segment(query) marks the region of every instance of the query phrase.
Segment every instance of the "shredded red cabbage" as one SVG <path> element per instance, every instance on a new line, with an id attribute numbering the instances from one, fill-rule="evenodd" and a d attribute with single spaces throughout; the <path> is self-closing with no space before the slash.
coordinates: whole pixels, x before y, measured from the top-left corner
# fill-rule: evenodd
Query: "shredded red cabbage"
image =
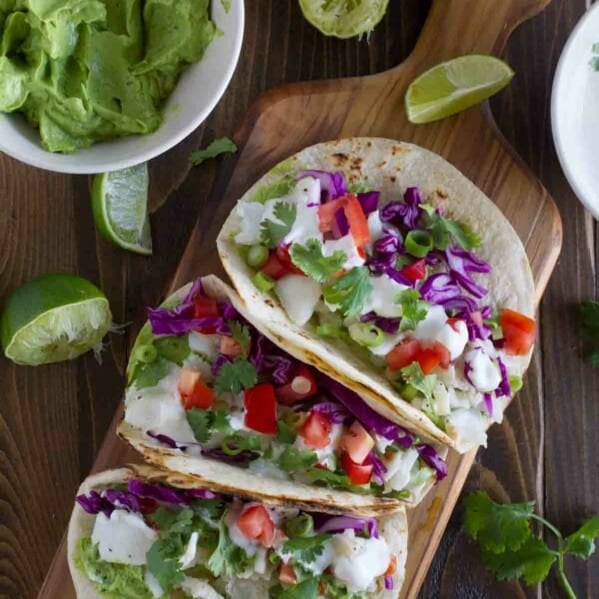
<path id="1" fill-rule="evenodd" d="M 364 425 L 366 429 L 374 432 L 390 440 L 396 441 L 404 447 L 410 447 L 413 443 L 413 436 L 401 427 L 391 422 L 368 406 L 357 394 L 336 381 L 319 372 L 317 375 L 320 387 L 326 390 L 336 399 L 341 403 Z"/>
<path id="2" fill-rule="evenodd" d="M 487 293 L 487 289 L 476 283 L 469 273 L 487 273 L 491 270 L 489 265 L 475 256 L 474 254 L 455 245 L 453 245 L 445 251 L 445 258 L 451 273 L 457 282 L 467 291 L 475 297 L 480 299 Z"/>
<path id="3" fill-rule="evenodd" d="M 102 495 L 108 501 L 117 509 L 126 509 L 133 512 L 141 512 L 141 507 L 138 497 L 134 493 L 126 491 L 122 491 L 114 489 L 106 489 Z"/>
<path id="4" fill-rule="evenodd" d="M 367 459 L 367 463 L 373 464 L 373 469 L 372 476 L 377 484 L 384 485 L 384 474 L 388 471 L 385 465 L 382 461 L 376 454 L 372 449 Z"/>
<path id="5" fill-rule="evenodd" d="M 75 500 L 86 513 L 93 515 L 103 512 L 106 516 L 110 516 L 111 512 L 113 511 L 114 507 L 110 501 L 103 497 L 97 491 L 93 490 L 88 495 L 82 494 L 77 496 Z"/>
<path id="6" fill-rule="evenodd" d="M 343 208 L 341 208 L 336 211 L 335 216 L 335 221 L 336 225 L 335 236 L 336 239 L 346 236 L 350 230 L 349 223 L 346 216 Z"/>
<path id="7" fill-rule="evenodd" d="M 404 202 L 392 202 L 383 207 L 380 213 L 381 221 L 386 222 L 390 222 L 398 226 L 404 225 L 409 230 L 415 229 L 422 214 L 422 210 L 420 206 L 422 199 L 418 188 L 414 187 L 409 187 L 404 194 Z"/>
<path id="8" fill-rule="evenodd" d="M 318 533 L 333 532 L 343 532 L 350 529 L 359 532 L 364 532 L 368 534 L 368 538 L 379 538 L 379 533 L 378 524 L 375 518 L 369 517 L 339 516 L 334 516 L 327 519 L 317 530 Z"/>
<path id="9" fill-rule="evenodd" d="M 497 362 L 500 370 L 501 376 L 501 381 L 498 387 L 495 391 L 495 397 L 501 397 L 503 396 L 508 397 L 511 395 L 511 386 L 510 384 L 506 366 L 504 362 L 500 356 L 497 356 Z M 492 410 L 491 413 L 492 416 Z"/>
<path id="10" fill-rule="evenodd" d="M 311 411 L 323 414 L 329 417 L 332 422 L 338 424 L 342 423 L 351 416 L 345 407 L 333 402 L 327 401 L 325 402 L 321 402 L 316 404 L 311 407 Z"/>
<path id="11" fill-rule="evenodd" d="M 461 291 L 450 275 L 442 273 L 443 274 L 436 274 L 431 276 L 424 282 L 420 288 L 421 297 L 426 301 L 435 304 L 443 305 L 450 300 L 461 297 Z"/>
<path id="12" fill-rule="evenodd" d="M 187 447 L 187 445 L 179 444 L 172 438 L 166 435 L 158 433 L 154 433 L 153 431 L 147 430 L 146 434 L 150 437 L 165 445 L 169 446 L 170 448 L 177 449 L 185 450 Z"/>
<path id="13" fill-rule="evenodd" d="M 176 489 L 162 485 L 149 483 L 140 480 L 132 479 L 128 482 L 128 489 L 130 493 L 141 497 L 145 497 L 154 499 L 159 502 L 175 504 L 189 504 L 195 499 L 213 499 L 219 497 L 214 493 L 205 489 Z"/>
<path id="14" fill-rule="evenodd" d="M 339 172 L 331 172 L 316 170 L 301 170 L 296 177 L 296 181 L 308 176 L 319 180 L 321 187 L 321 202 L 325 203 L 331 200 L 346 194 L 348 192 L 345 180 L 343 174 Z"/>
<path id="15" fill-rule="evenodd" d="M 401 238 L 399 234 L 389 230 L 387 230 L 385 235 L 376 241 L 373 246 L 375 251 L 384 254 L 392 254 L 394 259 L 401 246 Z"/>
<path id="16" fill-rule="evenodd" d="M 224 354 L 219 353 L 218 357 L 215 359 L 211 365 L 211 372 L 214 376 L 218 375 L 220 370 L 225 363 L 229 363 L 233 361 L 232 357 Z"/>
<path id="17" fill-rule="evenodd" d="M 395 334 L 398 332 L 400 324 L 400 319 L 384 317 L 379 316 L 374 312 L 372 311 L 365 314 L 360 317 L 360 321 L 364 323 L 372 322 L 376 326 L 385 332 L 389 334 Z"/>
<path id="18" fill-rule="evenodd" d="M 217 302 L 218 310 L 220 315 L 222 315 L 224 319 L 229 320 L 236 320 L 240 318 L 239 312 L 237 311 L 229 300 L 222 300 Z"/>
<path id="19" fill-rule="evenodd" d="M 456 317 L 464 320 L 468 329 L 469 341 L 474 341 L 477 339 L 488 339 L 492 334 L 491 328 L 482 322 L 482 314 L 478 311 L 463 311 L 456 313 Z M 481 314 L 480 320 L 473 315 L 478 313 Z"/>
<path id="20" fill-rule="evenodd" d="M 294 363 L 288 357 L 273 355 L 272 354 L 265 357 L 265 366 L 268 368 L 272 368 L 272 373 L 271 375 L 274 382 L 279 385 L 284 385 L 291 381 Z"/>
<path id="21" fill-rule="evenodd" d="M 265 336 L 252 329 L 252 341 L 249 359 L 256 369 L 259 374 L 265 369 L 265 355 L 270 351 L 272 344 Z"/>
<path id="22" fill-rule="evenodd" d="M 421 459 L 430 467 L 435 470 L 437 482 L 443 480 L 447 475 L 448 471 L 446 462 L 438 454 L 432 446 L 425 444 L 419 444 L 415 447 Z"/>
<path id="23" fill-rule="evenodd" d="M 409 287 L 414 287 L 416 282 L 410 280 L 403 275 L 393 267 L 387 266 L 384 272 L 387 276 L 396 282 Z"/>
<path id="24" fill-rule="evenodd" d="M 489 417 L 492 417 L 493 413 L 493 399 L 490 393 L 484 393 L 483 396 L 483 401 L 485 409 Z"/>
<path id="25" fill-rule="evenodd" d="M 364 214 L 368 217 L 371 213 L 376 211 L 377 209 L 380 196 L 380 191 L 369 191 L 356 194 L 359 202 L 360 202 Z"/>
<path id="26" fill-rule="evenodd" d="M 390 575 L 386 575 L 384 578 L 384 585 L 386 590 L 391 590 L 394 588 L 393 577 Z"/>

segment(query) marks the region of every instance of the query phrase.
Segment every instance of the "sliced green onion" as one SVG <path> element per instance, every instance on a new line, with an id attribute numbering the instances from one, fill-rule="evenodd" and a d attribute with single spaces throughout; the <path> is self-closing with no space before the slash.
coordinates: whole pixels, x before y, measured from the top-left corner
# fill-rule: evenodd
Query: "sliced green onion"
<path id="1" fill-rule="evenodd" d="M 268 249 L 262 245 L 254 245 L 249 248 L 246 258 L 246 261 L 249 266 L 257 269 L 263 266 L 267 262 L 269 255 Z"/>
<path id="2" fill-rule="evenodd" d="M 421 258 L 426 256 L 433 248 L 433 241 L 432 237 L 428 232 L 416 230 L 414 231 L 410 231 L 405 238 L 404 245 L 407 251 L 413 256 Z"/>
<path id="3" fill-rule="evenodd" d="M 401 390 L 401 394 L 402 398 L 409 402 L 415 399 L 418 394 L 418 390 L 415 387 L 408 383 L 406 383 Z"/>
<path id="4" fill-rule="evenodd" d="M 509 382 L 512 393 L 515 393 L 521 390 L 523 386 L 523 381 L 521 377 L 519 376 L 514 375 L 509 377 Z"/>
<path id="5" fill-rule="evenodd" d="M 242 438 L 237 435 L 233 435 L 222 440 L 221 444 L 221 448 L 224 453 L 228 455 L 233 456 L 237 455 L 243 452 L 248 447 L 242 442 L 240 442 Z"/>
<path id="6" fill-rule="evenodd" d="M 158 356 L 158 352 L 155 346 L 151 343 L 149 344 L 143 345 L 136 349 L 134 355 L 134 360 L 147 364 L 154 362 Z"/>
<path id="7" fill-rule="evenodd" d="M 302 513 L 297 516 L 288 520 L 284 526 L 284 531 L 289 538 L 304 537 L 309 536 L 312 532 L 314 528 L 312 517 L 306 513 Z"/>
<path id="8" fill-rule="evenodd" d="M 377 326 L 371 323 L 355 323 L 348 326 L 349 333 L 352 338 L 361 345 L 371 348 L 377 347 L 384 341 L 385 337 L 384 331 Z"/>
<path id="9" fill-rule="evenodd" d="M 333 338 L 346 339 L 348 335 L 346 331 L 342 328 L 334 325 L 327 324 L 323 324 L 316 327 L 316 332 L 318 336 Z"/>
<path id="10" fill-rule="evenodd" d="M 261 271 L 255 273 L 252 279 L 254 284 L 258 290 L 265 293 L 273 289 L 275 285 L 275 281 L 270 277 Z"/>

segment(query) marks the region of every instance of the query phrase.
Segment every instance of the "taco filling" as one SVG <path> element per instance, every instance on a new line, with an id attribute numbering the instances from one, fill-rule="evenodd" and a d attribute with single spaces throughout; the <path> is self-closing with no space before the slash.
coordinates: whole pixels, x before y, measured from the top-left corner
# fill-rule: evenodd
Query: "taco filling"
<path id="1" fill-rule="evenodd" d="M 133 350 L 128 372 L 129 386 L 126 393 L 125 422 L 144 432 L 147 438 L 183 454 L 228 463 L 265 477 L 417 501 L 429 485 L 446 476 L 446 464 L 433 447 L 374 411 L 355 393 L 293 358 L 272 343 L 246 321 L 228 301 L 213 299 L 204 293 L 202 283 L 198 278 L 180 304 L 148 310 L 149 324 L 143 329 Z"/>
<path id="2" fill-rule="evenodd" d="M 322 338 L 334 339 L 355 354 L 364 356 L 393 386 L 406 401 L 425 414 L 437 426 L 457 440 L 460 451 L 485 443 L 488 424 L 501 421 L 504 407 L 521 385 L 520 376 L 511 376 L 511 359 L 527 355 L 535 340 L 535 321 L 505 305 L 493 305 L 484 282 L 492 267 L 475 254 L 481 239 L 467 225 L 445 216 L 442 210 L 424 202 L 417 187 L 408 187 L 402 200 L 396 199 L 379 206 L 381 193 L 362 184 L 349 188 L 342 173 L 304 169 L 294 177 L 287 176 L 267 189 L 258 188 L 251 200 L 238 202 L 235 211 L 237 226 L 231 236 L 252 272 L 255 288 L 276 298 L 293 324 L 304 327 Z"/>
<path id="3" fill-rule="evenodd" d="M 133 478 L 121 484 L 110 484 L 77 497 L 76 501 L 85 512 L 94 517 L 91 533 L 78 538 L 73 552 L 74 564 L 94 585 L 100 596 L 108 597 L 155 598 L 249 599 L 267 596 L 276 599 L 296 597 L 349 598 L 356 599 L 370 597 L 372 593 L 392 589 L 402 576 L 396 576 L 398 557 L 391 547 L 403 545 L 398 539 L 385 539 L 385 526 L 380 529 L 376 519 L 305 512 L 293 507 L 270 507 L 261 503 L 222 496 L 203 489 L 181 489 Z"/>

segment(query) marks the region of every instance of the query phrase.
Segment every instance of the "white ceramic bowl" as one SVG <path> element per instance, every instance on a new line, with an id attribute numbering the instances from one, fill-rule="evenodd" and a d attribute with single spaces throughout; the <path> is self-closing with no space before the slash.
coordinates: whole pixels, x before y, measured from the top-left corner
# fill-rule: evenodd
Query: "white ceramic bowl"
<path id="1" fill-rule="evenodd" d="M 599 2 L 585 14 L 572 32 L 560 58 L 553 83 L 551 112 L 553 136 L 559 160 L 570 185 L 579 199 L 594 216 L 599 220 L 599 73 L 590 66 L 593 45 L 599 42 Z"/>
<path id="2" fill-rule="evenodd" d="M 201 60 L 187 69 L 182 75 L 176 88 L 165 106 L 163 125 L 153 134 L 130 136 L 96 144 L 90 148 L 78 151 L 72 154 L 61 154 L 48 152 L 41 146 L 38 131 L 30 127 L 20 115 L 0 115 L 0 150 L 21 161 L 37 167 L 53 171 L 76 174 L 95 173 L 121 169 L 152 159 L 174 146 L 196 129 L 208 116 L 224 93 L 231 79 L 239 57 L 243 39 L 244 19 L 244 0 L 232 0 L 230 11 L 226 14 L 220 0 L 212 0 L 212 18 L 224 34 L 210 44 Z"/>

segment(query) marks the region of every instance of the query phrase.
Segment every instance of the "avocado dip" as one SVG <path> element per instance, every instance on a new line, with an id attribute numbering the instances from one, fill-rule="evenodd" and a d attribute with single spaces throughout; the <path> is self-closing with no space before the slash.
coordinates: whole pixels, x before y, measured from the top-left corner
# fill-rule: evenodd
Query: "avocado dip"
<path id="1" fill-rule="evenodd" d="M 161 125 L 163 104 L 175 87 L 181 72 L 190 64 L 200 59 L 218 31 L 209 14 L 209 0 L 0 0 L 0 112 L 22 112 L 30 124 L 39 129 L 43 146 L 53 152 L 69 153 L 99 141 L 127 135 L 153 132 Z"/>

